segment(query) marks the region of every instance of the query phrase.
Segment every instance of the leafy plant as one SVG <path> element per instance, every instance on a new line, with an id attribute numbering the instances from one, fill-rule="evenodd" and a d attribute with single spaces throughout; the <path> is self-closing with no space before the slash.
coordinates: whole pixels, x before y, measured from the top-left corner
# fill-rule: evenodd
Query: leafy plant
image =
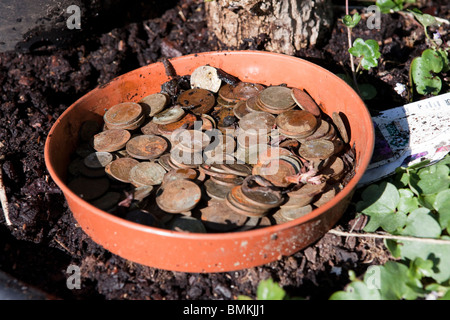
<path id="1" fill-rule="evenodd" d="M 372 266 L 368 268 L 362 281 L 351 277 L 352 282 L 347 286 L 346 290 L 337 292 L 330 299 L 406 299 L 433 298 L 450 299 L 450 156 L 448 155 L 438 163 L 423 167 L 427 163 L 422 163 L 406 168 L 398 168 L 394 177 L 386 181 L 368 186 L 361 194 L 361 200 L 355 204 L 358 211 L 370 217 L 368 223 L 363 230 L 367 232 L 373 232 L 381 229 L 391 235 L 385 237 L 385 244 L 394 257 L 401 259 L 397 262 L 389 261 L 383 266 Z"/>
<path id="2" fill-rule="evenodd" d="M 377 0 L 376 3 L 382 13 L 389 13 L 402 10 L 404 9 L 405 4 L 410 4 L 415 2 L 415 0 Z"/>
<path id="3" fill-rule="evenodd" d="M 346 1 L 346 14 L 342 20 L 343 24 L 347 27 L 348 35 L 348 50 L 350 54 L 350 64 L 352 72 L 352 76 L 353 82 L 348 80 L 340 75 L 338 75 L 342 78 L 354 88 L 365 101 L 374 98 L 376 95 L 376 88 L 369 84 L 358 84 L 357 80 L 357 76 L 360 66 L 367 70 L 378 65 L 377 59 L 380 57 L 379 47 L 377 41 L 369 39 L 365 41 L 360 38 L 356 39 L 352 46 L 352 41 L 351 30 L 361 21 L 361 17 L 357 12 L 352 16 L 348 14 L 348 1 Z M 362 57 L 355 71 L 355 69 L 353 57 Z"/>
<path id="4" fill-rule="evenodd" d="M 269 278 L 265 280 L 260 281 L 257 288 L 257 293 L 256 300 L 289 300 L 293 299 L 297 300 L 299 298 L 293 298 L 289 297 L 285 291 L 280 285 Z M 252 300 L 252 298 L 248 296 L 244 295 L 239 295 L 237 300 Z"/>
<path id="5" fill-rule="evenodd" d="M 348 50 L 352 55 L 356 57 L 362 57 L 358 66 L 356 72 L 358 72 L 360 66 L 367 70 L 377 66 L 378 64 L 378 58 L 382 55 L 379 51 L 379 46 L 377 42 L 373 39 L 369 39 L 365 41 L 360 38 L 358 38 L 354 41 L 353 46 Z"/>

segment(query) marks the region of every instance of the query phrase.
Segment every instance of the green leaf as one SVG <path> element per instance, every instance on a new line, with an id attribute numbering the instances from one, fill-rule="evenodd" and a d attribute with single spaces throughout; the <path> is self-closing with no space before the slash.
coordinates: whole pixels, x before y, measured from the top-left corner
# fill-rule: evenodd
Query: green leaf
<path id="1" fill-rule="evenodd" d="M 422 13 L 420 10 L 416 9 L 412 10 L 409 10 L 414 16 L 422 25 L 425 29 L 430 26 L 440 26 L 440 24 L 436 19 L 434 16 L 427 14 Z"/>
<path id="2" fill-rule="evenodd" d="M 382 55 L 379 51 L 379 45 L 375 40 L 371 39 L 365 41 L 361 38 L 357 38 L 354 42 L 352 47 L 348 51 L 353 55 L 357 57 L 362 57 L 361 64 L 363 68 L 367 70 L 378 65 L 378 58 Z"/>
<path id="3" fill-rule="evenodd" d="M 380 300 L 380 295 L 378 290 L 369 287 L 362 281 L 357 280 L 352 282 L 346 286 L 345 291 L 340 291 L 336 292 L 331 295 L 330 300 Z"/>
<path id="4" fill-rule="evenodd" d="M 450 184 L 450 169 L 447 165 L 437 164 L 419 170 L 418 173 L 419 181 L 414 185 L 418 190 L 421 194 L 426 195 L 437 193 L 441 191 L 449 188 Z"/>
<path id="5" fill-rule="evenodd" d="M 361 20 L 361 16 L 357 13 L 356 12 L 353 16 L 347 15 L 346 14 L 342 20 L 342 21 L 346 27 L 352 28 L 356 26 L 359 22 Z"/>
<path id="6" fill-rule="evenodd" d="M 364 276 L 364 282 L 379 289 L 381 299 L 388 300 L 394 300 L 403 299 L 412 300 L 424 294 L 421 287 L 417 285 L 417 281 L 415 279 L 411 279 L 409 275 L 409 270 L 407 266 L 401 263 L 389 261 L 382 266 L 373 266 L 369 267 Z"/>
<path id="7" fill-rule="evenodd" d="M 402 235 L 409 236 L 428 238 L 436 238 L 440 237 L 441 233 L 441 229 L 439 224 L 436 220 L 431 214 L 430 210 L 426 208 L 418 208 L 410 213 L 407 218 L 405 228 L 401 232 Z"/>
<path id="8" fill-rule="evenodd" d="M 441 283 L 450 279 L 450 243 L 439 243 L 439 244 L 420 241 L 408 240 L 397 241 L 391 240 L 387 240 L 387 246 L 394 256 L 404 259 L 414 260 L 418 258 L 425 260 L 431 260 L 434 265 L 432 272 L 430 276 L 438 282 Z"/>
<path id="9" fill-rule="evenodd" d="M 441 90 L 442 86 L 442 82 L 439 76 L 432 74 L 435 73 L 439 73 L 443 70 L 445 61 L 442 56 L 432 49 L 426 49 L 420 57 L 414 58 L 411 64 L 410 68 L 412 79 L 416 87 L 417 92 L 422 95 L 429 94 L 437 95 Z"/>
<path id="10" fill-rule="evenodd" d="M 435 198 L 433 206 L 438 213 L 438 218 L 440 225 L 442 229 L 449 228 L 450 226 L 450 189 L 446 189 L 448 190 L 443 190 L 438 193 Z"/>
<path id="11" fill-rule="evenodd" d="M 286 294 L 286 292 L 276 283 L 271 279 L 266 279 L 268 280 L 263 280 L 258 284 L 257 293 L 257 299 L 260 300 L 283 300 Z"/>
<path id="12" fill-rule="evenodd" d="M 380 227 L 389 232 L 396 232 L 397 229 L 403 228 L 406 222 L 406 214 L 402 212 L 396 212 L 396 209 L 399 203 L 400 196 L 398 191 L 394 185 L 388 182 L 382 182 L 380 185 L 374 184 L 367 187 L 361 194 L 362 200 L 356 204 L 356 208 L 358 211 L 370 216 L 369 222 L 364 229 L 367 232 L 372 232 L 376 230 Z"/>
<path id="13" fill-rule="evenodd" d="M 418 204 L 418 199 L 411 190 L 407 189 L 399 189 L 398 191 L 400 196 L 398 205 L 397 206 L 398 211 L 401 212 L 406 213 L 404 214 L 409 213 L 418 208 L 419 202 Z"/>
<path id="14" fill-rule="evenodd" d="M 392 11 L 398 11 L 403 9 L 403 5 L 404 1 L 400 0 L 377 0 L 376 3 L 382 13 L 390 13 L 392 9 Z"/>

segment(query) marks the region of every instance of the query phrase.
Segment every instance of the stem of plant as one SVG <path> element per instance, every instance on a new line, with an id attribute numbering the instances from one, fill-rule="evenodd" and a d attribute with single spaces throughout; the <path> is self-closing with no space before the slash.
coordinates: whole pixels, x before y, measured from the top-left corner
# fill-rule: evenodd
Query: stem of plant
<path id="1" fill-rule="evenodd" d="M 0 200 L 7 226 L 11 226 L 12 225 L 11 221 L 9 217 L 9 210 L 7 197 L 5 188 L 3 183 L 3 179 L 1 165 L 0 168 Z"/>
<path id="2" fill-rule="evenodd" d="M 354 59 L 352 54 L 350 53 L 349 52 L 350 60 L 350 65 L 352 73 L 352 77 L 353 79 L 354 85 L 358 94 L 360 94 L 359 89 L 357 82 L 355 69 L 354 64 Z M 349 27 L 347 27 L 348 43 L 348 48 L 351 48 L 352 46 L 351 28 Z M 346 15 L 349 15 L 349 9 L 348 0 L 346 0 L 345 5 Z"/>

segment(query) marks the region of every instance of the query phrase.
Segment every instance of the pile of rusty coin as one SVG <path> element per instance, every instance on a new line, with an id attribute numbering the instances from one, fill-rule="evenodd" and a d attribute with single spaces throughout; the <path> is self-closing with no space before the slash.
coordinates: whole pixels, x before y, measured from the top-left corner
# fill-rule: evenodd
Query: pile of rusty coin
<path id="1" fill-rule="evenodd" d="M 283 85 L 268 85 L 240 81 L 221 70 L 210 66 L 201 66 L 190 75 L 190 88 L 180 89 L 174 97 L 164 91 L 150 94 L 135 102 L 123 102 L 107 109 L 101 121 L 87 120 L 80 126 L 79 141 L 69 168 L 68 186 L 74 192 L 97 208 L 131 221 L 150 226 L 183 232 L 225 232 L 249 230 L 287 222 L 301 217 L 328 202 L 344 187 L 345 181 L 354 170 L 345 119 L 341 113 L 325 114 L 312 97 L 304 90 Z"/>

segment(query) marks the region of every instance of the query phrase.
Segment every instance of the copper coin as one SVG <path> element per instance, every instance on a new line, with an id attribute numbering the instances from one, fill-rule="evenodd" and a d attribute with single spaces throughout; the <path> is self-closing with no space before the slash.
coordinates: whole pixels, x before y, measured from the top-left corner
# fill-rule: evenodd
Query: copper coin
<path id="1" fill-rule="evenodd" d="M 186 91 L 179 95 L 178 102 L 181 106 L 186 107 L 192 107 L 191 112 L 198 115 L 207 114 L 214 106 L 216 101 L 214 95 L 210 91 L 203 89 L 198 88 L 192 89 Z"/>
<path id="2" fill-rule="evenodd" d="M 217 93 L 219 90 L 222 82 L 218 74 L 217 69 L 211 66 L 200 66 L 193 71 L 190 77 L 191 88 L 199 88 L 211 91 Z"/>
<path id="3" fill-rule="evenodd" d="M 238 100 L 233 91 L 233 86 L 232 86 L 229 84 L 224 84 L 220 89 L 218 92 L 218 96 L 225 101 L 233 103 L 236 103 Z"/>
<path id="4" fill-rule="evenodd" d="M 223 178 L 212 176 L 210 176 L 210 180 L 214 181 L 217 184 L 224 185 L 229 187 L 233 187 L 239 185 L 241 185 L 244 180 L 245 179 L 241 176 L 237 176 L 230 178 Z"/>
<path id="5" fill-rule="evenodd" d="M 233 108 L 233 112 L 235 116 L 239 119 L 240 119 L 250 112 L 247 107 L 246 105 L 246 101 L 239 101 Z"/>
<path id="6" fill-rule="evenodd" d="M 336 189 L 332 187 L 328 187 L 313 204 L 317 207 L 323 206 L 334 198 L 336 194 Z"/>
<path id="7" fill-rule="evenodd" d="M 87 201 L 92 200 L 98 198 L 108 191 L 110 184 L 108 178 L 94 178 L 78 177 L 68 183 L 68 188 L 80 197 Z"/>
<path id="8" fill-rule="evenodd" d="M 201 130 L 205 131 L 209 131 L 214 129 L 215 127 L 216 129 L 216 123 L 214 119 L 214 118 L 207 114 L 202 114 L 201 117 L 202 125 Z"/>
<path id="9" fill-rule="evenodd" d="M 80 139 L 83 141 L 90 141 L 94 135 L 101 131 L 101 125 L 96 121 L 92 120 L 88 120 L 83 122 L 81 126 L 79 131 Z"/>
<path id="10" fill-rule="evenodd" d="M 176 166 L 174 167 L 183 168 L 195 168 L 199 165 L 203 163 L 203 159 L 202 152 L 187 152 L 184 150 L 177 148 L 173 148 L 170 153 L 170 160 L 169 164 L 172 163 Z"/>
<path id="11" fill-rule="evenodd" d="M 262 135 L 256 135 L 250 134 L 246 132 L 239 132 L 236 138 L 237 141 L 240 147 L 247 148 L 254 145 L 261 144 L 266 144 L 268 143 L 270 138 L 269 137 L 266 133 L 265 129 L 262 133 Z M 250 130 L 248 131 L 252 132 L 254 131 Z"/>
<path id="12" fill-rule="evenodd" d="M 150 195 L 154 188 L 153 186 L 142 186 L 134 188 L 133 197 L 134 200 L 141 201 Z"/>
<path id="13" fill-rule="evenodd" d="M 263 85 L 255 83 L 245 82 L 239 82 L 233 89 L 234 96 L 241 100 L 246 100 L 257 95 L 257 94 L 265 88 Z"/>
<path id="14" fill-rule="evenodd" d="M 321 113 L 320 109 L 312 97 L 307 93 L 303 90 L 296 88 L 292 88 L 292 90 L 291 94 L 293 99 L 300 108 L 313 114 L 314 116 L 319 117 Z"/>
<path id="15" fill-rule="evenodd" d="M 141 118 L 143 114 L 143 110 L 141 106 L 137 103 L 131 102 L 125 102 L 113 106 L 105 112 L 104 116 L 103 116 L 105 124 L 110 128 L 120 129 L 122 125 L 125 126 L 130 124 Z"/>
<path id="16" fill-rule="evenodd" d="M 291 108 L 295 105 L 295 101 L 291 98 L 291 89 L 281 86 L 272 86 L 266 88 L 259 93 L 258 96 L 262 104 L 267 107 L 271 109 L 278 110 L 286 110 Z"/>
<path id="17" fill-rule="evenodd" d="M 164 168 L 168 171 L 170 171 L 172 168 L 169 163 L 170 158 L 170 154 L 168 153 L 160 156 L 157 160 L 158 163 Z"/>
<path id="18" fill-rule="evenodd" d="M 236 194 L 245 199 L 246 202 L 256 207 L 260 208 L 269 209 L 277 207 L 283 202 L 283 198 L 274 192 L 265 192 L 257 190 L 245 190 L 245 192 L 241 186 L 240 192 L 237 188 L 235 195 Z"/>
<path id="19" fill-rule="evenodd" d="M 174 106 L 174 107 L 169 108 L 157 114 L 152 118 L 152 122 L 158 124 L 165 125 L 163 124 L 168 124 L 176 122 L 182 118 L 185 114 L 185 112 L 182 108 L 178 106 Z"/>
<path id="20" fill-rule="evenodd" d="M 320 173 L 332 179 L 336 180 L 341 178 L 344 172 L 345 168 L 345 166 L 343 161 L 340 157 L 334 156 L 329 157 L 330 160 L 327 165 L 320 170 Z"/>
<path id="21" fill-rule="evenodd" d="M 130 171 L 130 181 L 136 186 L 149 186 L 158 185 L 162 183 L 165 173 L 166 175 L 166 170 L 162 166 L 155 162 L 141 162 L 133 167 Z"/>
<path id="22" fill-rule="evenodd" d="M 347 132 L 346 127 L 343 120 L 342 119 L 341 115 L 337 112 L 333 112 L 332 117 L 333 121 L 337 128 L 339 132 L 344 143 L 348 143 L 349 141 L 349 137 Z"/>
<path id="23" fill-rule="evenodd" d="M 198 130 L 183 130 L 175 134 L 174 141 L 178 142 L 177 147 L 188 152 L 200 152 L 207 147 L 210 143 L 210 137 L 202 131 Z"/>
<path id="24" fill-rule="evenodd" d="M 130 139 L 131 135 L 129 131 L 122 129 L 110 129 L 112 130 L 103 131 L 97 134 L 93 138 L 93 146 L 96 151 L 103 152 L 113 152 L 122 149 Z"/>
<path id="25" fill-rule="evenodd" d="M 294 175 L 297 173 L 294 165 L 291 163 L 281 159 L 273 159 L 268 163 L 261 167 L 259 175 L 263 176 L 263 177 L 271 182 L 276 186 L 281 187 L 285 187 L 289 186 L 290 182 L 286 178 L 286 177 Z"/>
<path id="26" fill-rule="evenodd" d="M 306 159 L 326 159 L 333 155 L 335 151 L 335 147 L 332 141 L 322 139 L 318 139 L 316 140 L 306 141 L 300 145 L 299 152 L 300 156 Z"/>
<path id="27" fill-rule="evenodd" d="M 241 176 L 246 177 L 246 176 L 251 174 L 252 170 L 251 166 L 247 164 L 238 164 L 240 163 L 230 164 L 224 163 L 219 165 L 220 168 L 229 173 L 237 175 L 237 176 Z"/>
<path id="28" fill-rule="evenodd" d="M 264 207 L 259 206 L 255 206 L 254 204 L 248 202 L 247 199 L 243 195 L 241 186 L 237 186 L 232 188 L 226 199 L 227 204 L 235 211 L 246 216 L 251 217 L 259 217 L 264 215 L 267 213 L 268 209 Z"/>
<path id="29" fill-rule="evenodd" d="M 177 121 L 173 123 L 162 125 L 158 125 L 158 131 L 164 134 L 170 134 L 176 130 L 179 129 L 184 129 L 188 130 L 193 128 L 194 124 L 197 119 L 195 115 L 189 113 L 184 116 L 184 117 Z"/>
<path id="30" fill-rule="evenodd" d="M 146 105 L 150 108 L 149 115 L 150 116 L 152 117 L 162 111 L 167 105 L 169 101 L 169 97 L 166 94 L 162 93 L 156 93 L 145 96 L 137 103 Z"/>
<path id="31" fill-rule="evenodd" d="M 129 183 L 131 182 L 130 177 L 130 172 L 132 168 L 138 164 L 140 162 L 132 158 L 120 158 L 115 160 L 108 164 L 105 168 L 106 173 L 115 179 L 122 182 Z"/>
<path id="32" fill-rule="evenodd" d="M 323 138 L 329 133 L 330 129 L 330 125 L 327 121 L 323 120 L 319 120 L 319 124 L 317 128 L 314 133 L 304 139 L 307 140 L 307 141 L 317 139 Z"/>
<path id="33" fill-rule="evenodd" d="M 127 142 L 126 146 L 126 150 L 130 156 L 134 158 L 143 160 L 152 159 L 156 158 L 160 156 L 167 150 L 168 146 L 168 142 L 163 138 L 159 136 L 153 135 L 139 135 L 132 138 Z"/>
<path id="34" fill-rule="evenodd" d="M 265 132 L 270 133 L 275 123 L 275 116 L 269 113 L 263 112 L 253 112 L 248 114 L 241 118 L 239 124 L 241 129 L 248 132 L 255 132 L 255 134 L 262 134 Z"/>
<path id="35" fill-rule="evenodd" d="M 206 227 L 211 230 L 223 232 L 234 230 L 239 227 L 244 225 L 248 219 L 247 217 L 233 212 L 229 208 L 224 201 L 211 200 L 206 207 L 200 210 L 201 214 L 201 219 Z"/>
<path id="36" fill-rule="evenodd" d="M 253 97 L 252 97 L 247 100 L 246 101 L 246 106 L 249 110 L 250 112 L 255 111 L 261 111 L 257 104 L 257 97 L 255 96 Z"/>
<path id="37" fill-rule="evenodd" d="M 312 206 L 308 204 L 302 207 L 290 208 L 281 208 L 278 210 L 279 212 L 283 217 L 286 221 L 291 221 L 301 217 L 309 213 L 313 210 Z"/>
<path id="38" fill-rule="evenodd" d="M 203 223 L 199 220 L 193 217 L 185 216 L 178 216 L 180 217 L 176 217 L 170 222 L 169 226 L 171 230 L 180 232 L 195 233 L 206 233 L 207 231 Z"/>
<path id="39" fill-rule="evenodd" d="M 311 135 L 316 129 L 318 125 L 317 119 L 314 115 L 309 112 L 302 110 L 290 110 L 278 115 L 275 122 L 280 132 L 288 132 L 294 135 L 305 136 Z"/>
<path id="40" fill-rule="evenodd" d="M 84 158 L 84 163 L 87 167 L 96 169 L 98 168 L 102 168 L 104 167 L 113 160 L 113 156 L 111 153 L 107 152 L 95 152 L 88 155 L 88 156 Z"/>
<path id="41" fill-rule="evenodd" d="M 156 195 L 156 201 L 159 207 L 163 210 L 170 213 L 178 213 L 188 211 L 193 209 L 199 202 L 201 198 L 201 190 L 198 185 L 191 181 L 182 179 L 169 182 L 161 186 Z"/>
<path id="42" fill-rule="evenodd" d="M 218 128 L 223 127 L 228 127 L 234 124 L 234 122 L 229 119 L 233 120 L 235 116 L 233 110 L 233 106 L 229 107 L 230 106 L 224 106 L 219 109 L 216 109 L 210 114 L 217 119 L 217 124 Z"/>
<path id="43" fill-rule="evenodd" d="M 233 102 L 227 101 L 223 99 L 219 96 L 218 98 L 217 96 L 216 103 L 217 103 L 216 108 L 222 107 L 233 108 L 236 104 L 236 102 Z"/>
<path id="44" fill-rule="evenodd" d="M 174 180 L 183 179 L 194 180 L 198 177 L 198 173 L 195 169 L 191 168 L 180 168 L 176 169 L 172 169 L 167 172 L 164 176 L 162 182 L 163 183 L 167 183 Z"/>
<path id="45" fill-rule="evenodd" d="M 324 190 L 326 186 L 326 182 L 324 182 L 320 184 L 313 184 L 307 183 L 302 186 L 297 190 L 289 192 L 288 195 L 291 198 L 295 198 L 300 197 L 304 198 L 305 196 L 309 197 L 313 197 L 318 194 L 322 192 Z"/>
<path id="46" fill-rule="evenodd" d="M 160 134 L 159 130 L 159 126 L 158 124 L 153 122 L 154 121 L 151 121 L 149 122 L 140 128 L 142 133 L 146 135 L 155 135 Z"/>
<path id="47" fill-rule="evenodd" d="M 207 195 L 213 199 L 220 200 L 221 200 L 225 199 L 228 193 L 230 192 L 231 188 L 230 186 L 222 185 L 224 184 L 219 184 L 210 179 L 206 181 L 205 181 L 204 185 Z"/>
<path id="48" fill-rule="evenodd" d="M 119 200 L 120 202 L 121 194 L 118 192 L 111 191 L 106 193 L 99 198 L 91 202 L 92 205 L 102 210 L 107 210 L 111 209 L 118 204 Z"/>
<path id="49" fill-rule="evenodd" d="M 309 204 L 313 201 L 314 197 L 315 196 L 305 194 L 300 196 L 294 197 L 289 197 L 289 193 L 286 199 L 288 200 L 279 207 L 284 208 L 296 208 L 308 205 Z"/>

